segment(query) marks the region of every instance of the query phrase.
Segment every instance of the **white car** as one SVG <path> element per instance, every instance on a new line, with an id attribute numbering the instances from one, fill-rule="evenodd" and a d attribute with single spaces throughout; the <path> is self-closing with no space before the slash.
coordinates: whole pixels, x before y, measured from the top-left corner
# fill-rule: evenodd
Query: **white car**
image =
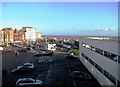
<path id="1" fill-rule="evenodd" d="M 15 69 L 12 70 L 12 73 L 25 71 L 30 71 L 34 69 L 34 67 L 33 63 L 26 63 L 24 64 L 19 66 Z"/>
<path id="2" fill-rule="evenodd" d="M 33 63 L 30 62 L 28 63 L 23 64 L 23 66 L 26 66 L 30 68 L 30 69 L 34 69 L 34 67 Z"/>
<path id="3" fill-rule="evenodd" d="M 0 50 L 3 50 L 3 47 L 0 47 Z"/>
<path id="4" fill-rule="evenodd" d="M 18 79 L 16 83 L 16 87 L 39 87 L 44 86 L 44 85 L 43 81 L 37 79 L 27 78 L 22 78 Z"/>

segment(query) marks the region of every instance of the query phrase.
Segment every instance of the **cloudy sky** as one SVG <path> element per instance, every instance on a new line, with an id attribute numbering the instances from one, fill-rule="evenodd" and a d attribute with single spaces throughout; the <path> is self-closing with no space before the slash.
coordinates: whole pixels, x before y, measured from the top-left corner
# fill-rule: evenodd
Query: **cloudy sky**
<path id="1" fill-rule="evenodd" d="M 10 27 L 21 28 L 24 26 L 29 26 L 36 27 L 37 29 L 37 31 L 44 33 L 42 34 L 51 35 L 94 35 L 92 36 L 99 35 L 117 35 L 118 28 L 118 3 L 116 2 L 3 2 L 2 5 L 2 24 L 0 27 Z"/>

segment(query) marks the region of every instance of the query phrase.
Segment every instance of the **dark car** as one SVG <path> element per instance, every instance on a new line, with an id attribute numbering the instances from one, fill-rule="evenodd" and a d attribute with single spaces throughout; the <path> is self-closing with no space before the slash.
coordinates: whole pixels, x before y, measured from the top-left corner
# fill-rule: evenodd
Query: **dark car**
<path id="1" fill-rule="evenodd" d="M 84 72 L 80 71 L 73 71 L 73 73 L 71 73 L 71 76 L 75 79 L 86 80 L 90 80 L 91 79 L 91 75 L 88 74 Z"/>
<path id="2" fill-rule="evenodd" d="M 75 60 L 77 58 L 73 55 L 67 55 L 66 58 L 67 59 Z"/>
<path id="3" fill-rule="evenodd" d="M 21 52 L 27 52 L 27 49 L 25 48 L 23 48 L 18 50 Z"/>
<path id="4" fill-rule="evenodd" d="M 35 52 L 37 53 L 32 54 L 37 57 L 41 56 L 45 55 L 44 54 L 40 52 Z"/>
<path id="5" fill-rule="evenodd" d="M 53 55 L 53 51 L 49 50 L 47 50 L 46 54 L 44 55 L 49 56 Z"/>

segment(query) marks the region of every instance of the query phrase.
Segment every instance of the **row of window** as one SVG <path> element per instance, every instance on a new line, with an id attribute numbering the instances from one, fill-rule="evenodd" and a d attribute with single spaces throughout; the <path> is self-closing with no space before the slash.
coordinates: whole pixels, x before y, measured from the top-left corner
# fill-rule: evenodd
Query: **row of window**
<path id="1" fill-rule="evenodd" d="M 113 83 L 116 84 L 116 78 L 110 74 L 100 66 L 97 64 L 92 60 L 84 54 L 82 52 L 82 57 L 83 57 L 90 63 L 98 70 L 105 76 Z"/>
<path id="2" fill-rule="evenodd" d="M 120 56 L 119 58 L 116 54 L 106 51 L 102 50 L 98 48 L 96 48 L 92 46 L 88 45 L 84 43 L 82 43 L 82 46 L 93 51 L 97 53 L 110 59 L 116 62 L 118 61 L 120 64 Z"/>

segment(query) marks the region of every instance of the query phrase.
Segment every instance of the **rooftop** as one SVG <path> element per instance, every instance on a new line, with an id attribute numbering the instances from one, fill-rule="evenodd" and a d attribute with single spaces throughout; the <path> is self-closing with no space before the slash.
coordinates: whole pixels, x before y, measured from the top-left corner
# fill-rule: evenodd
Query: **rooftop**
<path id="1" fill-rule="evenodd" d="M 109 36 L 111 37 L 107 36 L 96 36 L 98 37 L 94 36 L 92 37 L 82 37 L 85 38 L 95 40 L 108 41 L 115 42 L 119 42 L 120 41 L 119 37 L 115 37 Z"/>

